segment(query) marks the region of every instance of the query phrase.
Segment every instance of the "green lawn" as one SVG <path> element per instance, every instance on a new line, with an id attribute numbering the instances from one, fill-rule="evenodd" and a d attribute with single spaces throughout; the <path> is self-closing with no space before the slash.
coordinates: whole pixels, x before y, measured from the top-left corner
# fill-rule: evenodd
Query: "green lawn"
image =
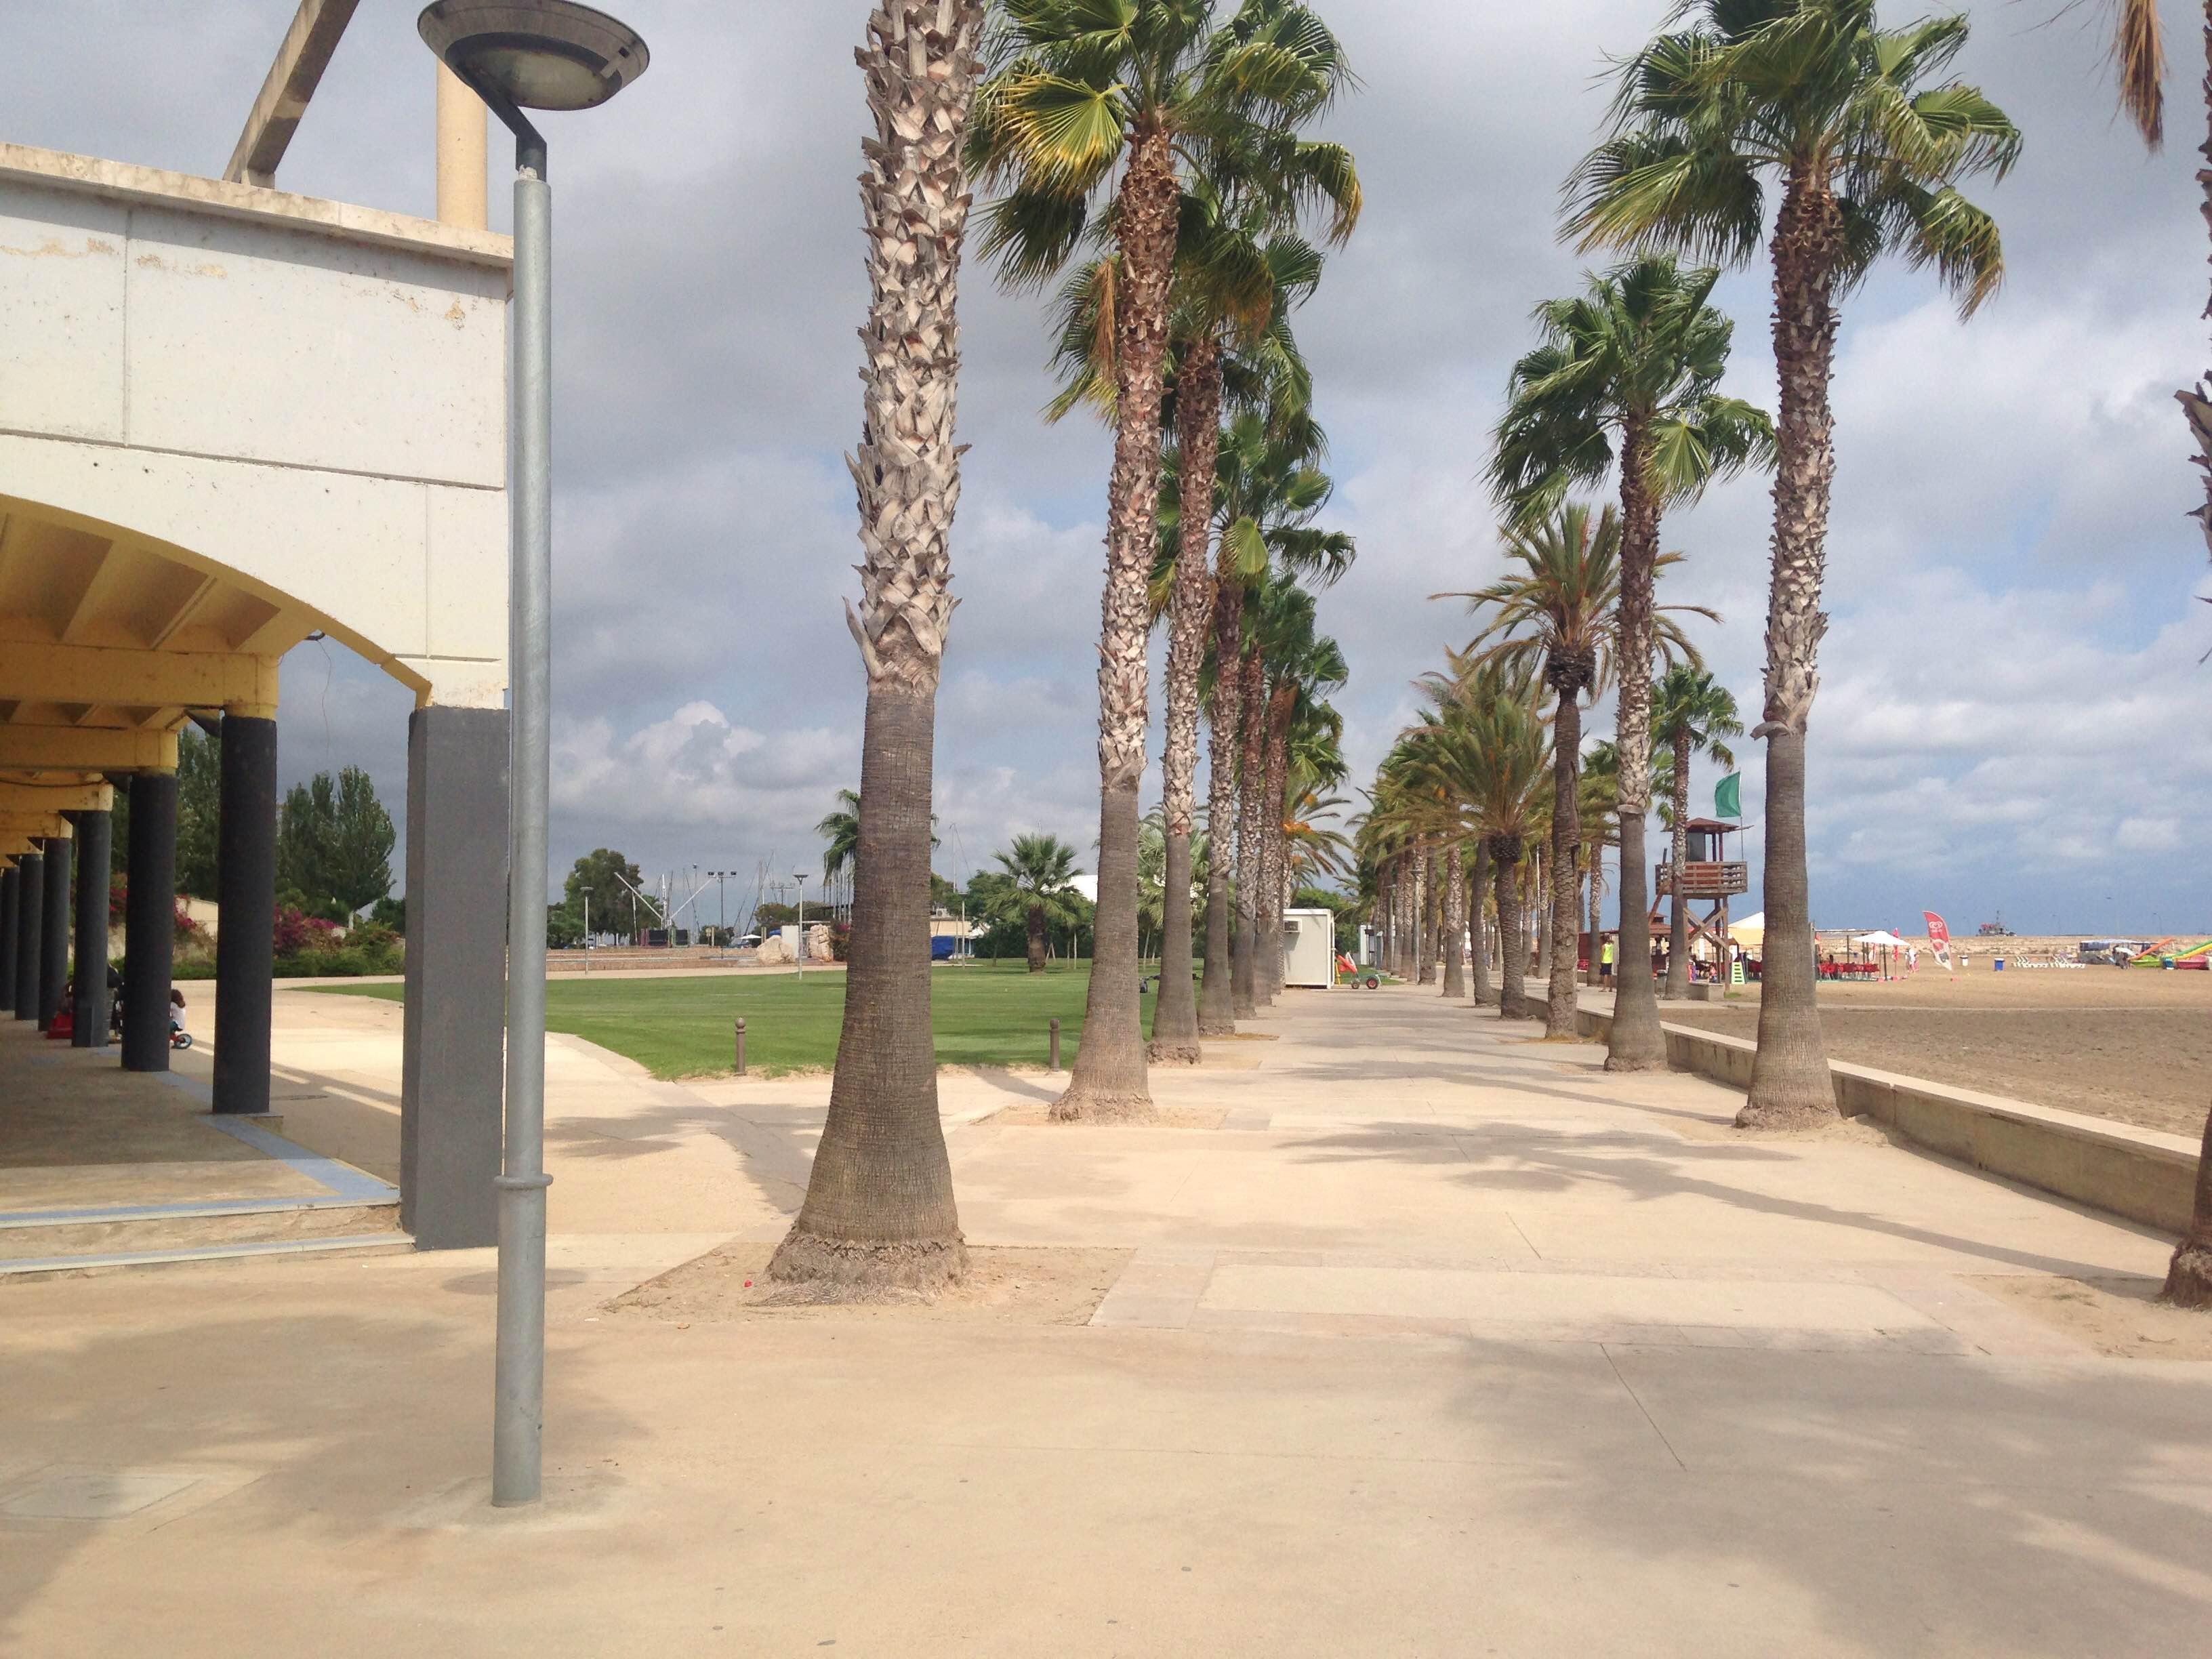
<path id="1" fill-rule="evenodd" d="M 842 1020 L 846 979 L 842 971 L 817 971 L 805 975 L 684 975 L 665 978 L 558 978 L 548 986 L 548 1030 L 574 1035 L 641 1062 L 662 1079 L 727 1073 L 732 1068 L 732 1025 L 737 1016 L 746 1019 L 748 1071 L 768 1075 L 832 1066 Z M 970 1065 L 1045 1064 L 1048 1056 L 1048 1020 L 1061 1019 L 1063 1065 L 1073 1062 L 1089 981 L 1089 965 L 1059 965 L 1034 976 L 1018 961 L 933 969 L 933 1017 L 939 1063 Z M 325 994 L 404 1000 L 399 985 L 316 988 Z M 1143 1005 L 1147 1030 L 1154 994 L 1146 993 Z"/>

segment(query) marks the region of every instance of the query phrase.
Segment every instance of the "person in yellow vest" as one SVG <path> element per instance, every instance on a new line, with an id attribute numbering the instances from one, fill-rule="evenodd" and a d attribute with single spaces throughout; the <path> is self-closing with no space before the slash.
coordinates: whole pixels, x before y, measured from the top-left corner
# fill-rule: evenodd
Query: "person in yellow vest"
<path id="1" fill-rule="evenodd" d="M 1607 939 L 1601 945 L 1600 952 L 1601 983 L 1610 982 L 1613 976 L 1616 946 L 1613 939 Z"/>

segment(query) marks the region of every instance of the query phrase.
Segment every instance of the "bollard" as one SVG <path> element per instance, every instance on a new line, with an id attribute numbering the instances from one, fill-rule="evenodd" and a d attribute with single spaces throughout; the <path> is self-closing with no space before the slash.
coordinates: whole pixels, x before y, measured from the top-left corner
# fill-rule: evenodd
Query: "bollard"
<path id="1" fill-rule="evenodd" d="M 745 1048 L 746 1022 L 741 1016 L 734 1020 L 735 1075 L 744 1076 L 746 1071 Z"/>
<path id="2" fill-rule="evenodd" d="M 1049 1022 L 1049 1068 L 1057 1073 L 1061 1067 L 1060 1040 L 1061 1021 L 1054 1017 Z"/>

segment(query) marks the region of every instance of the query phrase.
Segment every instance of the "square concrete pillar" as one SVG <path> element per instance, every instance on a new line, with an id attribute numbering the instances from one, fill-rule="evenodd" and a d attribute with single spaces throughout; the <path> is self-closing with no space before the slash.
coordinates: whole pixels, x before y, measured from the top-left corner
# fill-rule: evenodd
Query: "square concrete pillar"
<path id="1" fill-rule="evenodd" d="M 212 1090 L 214 1112 L 225 1115 L 264 1115 L 270 1111 L 277 789 L 277 726 L 273 718 L 225 712 L 222 729 L 218 854 L 217 994 Z"/>
<path id="2" fill-rule="evenodd" d="M 42 956 L 42 922 L 44 912 L 45 862 L 42 852 L 33 852 L 19 857 L 19 888 L 16 923 L 16 968 L 13 1012 L 17 1020 L 35 1022 L 39 1018 L 39 988 Z"/>
<path id="3" fill-rule="evenodd" d="M 401 1157 L 401 1224 L 424 1249 L 484 1247 L 496 1243 L 495 1188 L 502 1145 L 506 958 L 508 717 L 504 710 L 429 707 L 410 717 L 405 895 L 407 918 Z"/>
<path id="4" fill-rule="evenodd" d="M 43 915 L 41 921 L 37 1021 L 41 1032 L 48 1029 L 64 1007 L 64 991 L 68 981 L 70 935 L 70 899 L 74 852 L 73 840 L 53 837 L 46 842 Z"/>
<path id="5" fill-rule="evenodd" d="M 12 863 L 0 876 L 0 1010 L 12 1014 L 15 995 L 18 918 L 18 906 L 21 879 L 20 872 Z"/>
<path id="6" fill-rule="evenodd" d="M 86 810 L 74 814 L 78 845 L 75 906 L 75 938 L 72 975 L 76 990 L 72 1008 L 72 1047 L 104 1048 L 109 1045 L 110 1013 L 108 927 L 112 857 L 112 813 L 104 810 Z"/>
<path id="7" fill-rule="evenodd" d="M 174 868 L 179 789 L 173 771 L 136 774 L 131 780 L 125 915 L 123 1069 L 155 1073 L 169 1070 L 168 1022 L 173 968 L 175 896 Z"/>

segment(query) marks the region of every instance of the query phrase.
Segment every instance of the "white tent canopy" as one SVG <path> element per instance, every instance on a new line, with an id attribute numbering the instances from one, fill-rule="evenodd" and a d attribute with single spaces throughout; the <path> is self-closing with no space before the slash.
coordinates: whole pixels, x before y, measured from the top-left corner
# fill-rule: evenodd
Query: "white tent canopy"
<path id="1" fill-rule="evenodd" d="M 1892 933 L 1882 931 L 1858 936 L 1853 940 L 1856 945 L 1896 949 L 1907 948 L 1907 941 Z"/>

